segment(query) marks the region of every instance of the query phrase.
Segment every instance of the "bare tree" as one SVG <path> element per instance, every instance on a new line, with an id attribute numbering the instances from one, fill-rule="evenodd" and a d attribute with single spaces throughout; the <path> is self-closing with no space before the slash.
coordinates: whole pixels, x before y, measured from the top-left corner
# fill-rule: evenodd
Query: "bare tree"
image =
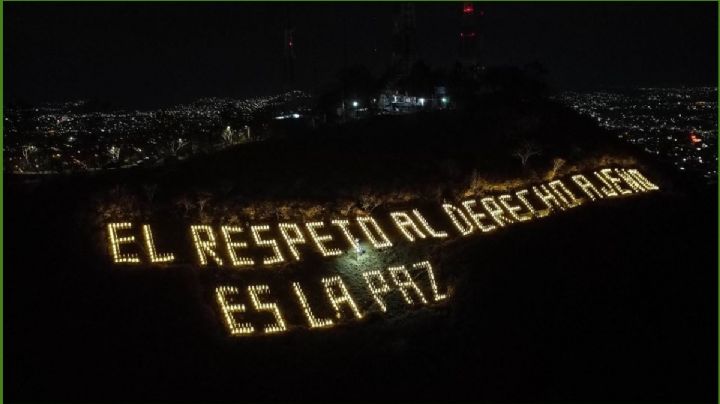
<path id="1" fill-rule="evenodd" d="M 157 190 L 158 186 L 157 184 L 147 184 L 143 186 L 147 199 L 151 204 L 153 200 Z"/>
<path id="2" fill-rule="evenodd" d="M 113 145 L 108 149 L 108 154 L 112 162 L 118 162 L 120 158 L 120 151 L 121 151 L 120 147 Z"/>
<path id="3" fill-rule="evenodd" d="M 199 214 L 203 214 L 204 209 L 211 199 L 211 194 L 203 192 L 204 193 L 200 193 L 197 197 L 197 204 L 199 212 Z"/>
<path id="4" fill-rule="evenodd" d="M 172 156 L 177 156 L 180 150 L 188 144 L 187 140 L 180 138 L 174 138 L 169 140 L 167 146 Z"/>
<path id="5" fill-rule="evenodd" d="M 37 148 L 33 145 L 23 145 L 22 148 L 22 154 L 26 164 L 28 167 L 32 167 L 32 159 L 33 155 L 37 152 Z"/>
<path id="6" fill-rule="evenodd" d="M 223 131 L 221 136 L 223 140 L 226 145 L 231 145 L 235 143 L 235 134 L 229 125 Z"/>
<path id="7" fill-rule="evenodd" d="M 553 161 L 553 166 L 548 176 L 548 179 L 552 179 L 556 176 L 558 171 L 566 162 L 564 159 L 560 158 L 555 158 Z"/>
<path id="8" fill-rule="evenodd" d="M 365 212 L 370 213 L 377 207 L 383 204 L 383 199 L 373 192 L 366 188 L 365 188 L 360 191 L 359 199 L 360 201 L 360 206 Z"/>
<path id="9" fill-rule="evenodd" d="M 308 207 L 303 207 L 299 210 L 304 220 L 308 221 L 312 220 L 316 220 L 323 212 L 323 211 L 322 207 L 316 205 L 313 205 Z"/>
<path id="10" fill-rule="evenodd" d="M 189 212 L 192 208 L 194 205 L 192 201 L 188 198 L 187 197 L 183 197 L 178 200 L 174 203 L 180 208 L 184 209 L 184 216 L 187 217 Z"/>
<path id="11" fill-rule="evenodd" d="M 523 167 L 525 167 L 529 158 L 535 155 L 541 154 L 541 149 L 532 141 L 525 140 L 521 142 L 518 148 L 514 150 L 513 155 L 514 156 L 519 158 Z"/>

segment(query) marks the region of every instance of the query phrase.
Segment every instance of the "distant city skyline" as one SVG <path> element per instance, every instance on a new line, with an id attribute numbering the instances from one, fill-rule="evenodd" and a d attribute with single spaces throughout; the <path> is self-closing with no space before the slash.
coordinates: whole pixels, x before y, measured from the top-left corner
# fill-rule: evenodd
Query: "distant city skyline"
<path id="1" fill-rule="evenodd" d="M 344 65 L 362 64 L 378 75 L 390 64 L 394 4 L 323 3 L 297 4 L 274 3 L 168 4 L 114 3 L 110 4 L 10 3 L 5 5 L 5 67 L 6 103 L 18 100 L 34 103 L 80 99 L 95 99 L 126 107 L 150 108 L 181 103 L 212 96 L 240 99 L 282 92 L 284 27 L 293 26 L 295 88 L 310 91 L 323 88 Z M 717 86 L 717 3 L 614 4 L 501 4 L 475 3 L 484 12 L 480 23 L 481 47 L 480 61 L 485 65 L 519 65 L 538 61 L 548 72 L 548 81 L 554 89 L 585 89 L 614 87 Z M 449 68 L 458 58 L 462 3 L 415 3 L 418 58 L 433 67 Z"/>

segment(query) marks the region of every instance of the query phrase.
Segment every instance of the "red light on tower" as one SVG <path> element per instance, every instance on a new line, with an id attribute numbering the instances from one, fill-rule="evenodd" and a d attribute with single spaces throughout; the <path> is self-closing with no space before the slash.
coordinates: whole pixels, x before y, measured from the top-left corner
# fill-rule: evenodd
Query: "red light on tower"
<path id="1" fill-rule="evenodd" d="M 695 134 L 696 133 L 691 133 L 690 136 L 690 141 L 693 143 L 698 143 L 702 142 L 702 138 Z"/>
<path id="2" fill-rule="evenodd" d="M 476 9 L 474 3 L 465 1 L 462 5 L 462 13 L 460 16 L 460 28 L 459 32 L 460 36 L 460 44 L 459 55 L 462 62 L 472 66 L 477 63 L 477 55 L 479 31 L 479 14 L 481 15 L 483 11 Z"/>

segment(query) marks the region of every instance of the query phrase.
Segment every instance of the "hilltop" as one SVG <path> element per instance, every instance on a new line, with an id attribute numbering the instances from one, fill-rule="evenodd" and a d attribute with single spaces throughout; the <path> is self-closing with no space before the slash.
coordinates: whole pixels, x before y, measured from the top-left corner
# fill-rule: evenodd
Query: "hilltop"
<path id="1" fill-rule="evenodd" d="M 284 138 L 248 145 L 161 166 L 65 176 L 39 181 L 6 175 L 6 330 L 9 401 L 20 398 L 42 401 L 103 401 L 110 390 L 116 399 L 209 401 L 246 400 L 427 400 L 520 401 L 541 397 L 546 400 L 710 401 L 715 393 L 716 299 L 717 196 L 715 190 L 687 184 L 664 167 L 607 137 L 594 123 L 554 103 L 486 100 L 471 111 L 442 111 L 398 117 L 380 117 L 312 130 L 289 130 Z M 660 191 L 622 199 L 610 199 L 520 226 L 454 242 L 401 246 L 373 256 L 366 270 L 429 259 L 452 297 L 446 304 L 369 315 L 362 322 L 344 323 L 330 330 L 300 330 L 273 337 L 229 338 L 212 296 L 217 283 L 299 279 L 306 285 L 316 277 L 342 267 L 315 257 L 276 272 L 271 267 L 233 275 L 183 262 L 171 267 L 128 268 L 111 265 L 104 228 L 108 221 L 191 224 L 322 220 L 330 216 L 386 212 L 394 208 L 458 200 L 470 194 L 489 195 L 608 166 L 640 167 L 661 187 Z M 523 163 L 513 153 L 528 141 L 540 152 Z M 319 283 L 311 294 L 322 294 Z M 188 238 L 178 232 L 167 237 Z"/>

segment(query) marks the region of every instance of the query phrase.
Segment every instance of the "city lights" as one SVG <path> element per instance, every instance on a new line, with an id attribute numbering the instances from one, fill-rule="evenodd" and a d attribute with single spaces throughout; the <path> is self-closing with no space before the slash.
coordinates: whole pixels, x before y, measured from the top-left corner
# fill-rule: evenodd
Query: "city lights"
<path id="1" fill-rule="evenodd" d="M 717 181 L 717 86 L 711 87 L 643 88 L 632 91 L 601 91 L 582 93 L 571 91 L 555 96 L 558 100 L 579 113 L 588 116 L 605 129 L 608 135 L 617 137 L 644 152 L 669 161 L 680 170 L 685 172 L 690 171 L 709 182 Z"/>
<path id="2" fill-rule="evenodd" d="M 15 173 L 61 173 L 68 170 L 92 172 L 105 169 L 108 163 L 124 168 L 161 163 L 164 159 L 194 154 L 187 138 L 197 136 L 207 139 L 213 139 L 213 147 L 220 149 L 240 144 L 267 140 L 268 134 L 261 131 L 252 136 L 249 125 L 239 130 L 229 124 L 222 111 L 230 104 L 239 115 L 251 116 L 268 109 L 283 111 L 281 115 L 266 118 L 270 123 L 285 120 L 299 120 L 306 115 L 311 98 L 309 94 L 296 90 L 274 95 L 246 99 L 202 98 L 188 104 L 174 105 L 149 111 L 131 110 L 102 111 L 89 113 L 82 106 L 87 107 L 87 101 L 54 103 L 29 110 L 13 108 L 6 109 L 5 130 L 10 136 L 4 150 L 12 164 L 7 167 Z M 21 136 L 19 132 L 25 130 L 17 124 L 28 111 L 33 113 L 35 124 L 32 129 L 37 132 L 46 148 L 40 148 L 28 141 L 36 137 Z M 172 127 L 173 131 L 156 129 L 162 127 Z"/>

